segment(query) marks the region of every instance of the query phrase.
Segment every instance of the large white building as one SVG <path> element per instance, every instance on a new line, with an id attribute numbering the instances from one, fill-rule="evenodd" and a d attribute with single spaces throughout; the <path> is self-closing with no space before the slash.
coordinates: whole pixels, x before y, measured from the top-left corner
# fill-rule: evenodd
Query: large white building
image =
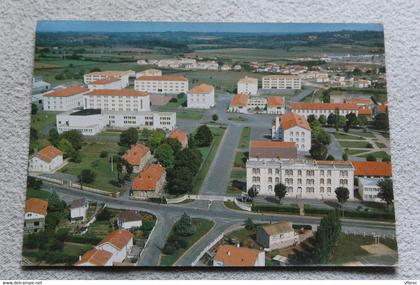
<path id="1" fill-rule="evenodd" d="M 309 124 L 304 116 L 293 113 L 288 113 L 275 119 L 275 123 L 272 127 L 272 140 L 282 140 L 286 142 L 295 142 L 298 150 L 303 151 L 309 151 L 311 147 L 311 129 Z"/>
<path id="2" fill-rule="evenodd" d="M 94 81 L 108 79 L 112 78 L 116 78 L 120 79 L 124 88 L 128 86 L 129 84 L 129 78 L 132 71 L 128 70 L 124 70 L 126 71 L 104 71 L 94 72 L 88 73 L 84 75 L 84 82 L 85 84 L 89 84 Z"/>
<path id="3" fill-rule="evenodd" d="M 336 200 L 335 190 L 339 187 L 346 187 L 349 191 L 349 200 L 354 200 L 354 169 L 351 162 L 343 161 L 323 161 L 309 160 L 279 159 L 265 160 L 250 158 L 246 164 L 247 189 L 252 188 L 256 189 L 260 195 L 264 195 L 275 196 L 274 188 L 276 184 L 281 183 L 285 185 L 287 192 L 286 197 L 297 198 Z"/>
<path id="4" fill-rule="evenodd" d="M 229 112 L 242 113 L 247 113 L 248 111 L 248 98 L 250 97 L 244 94 L 237 94 L 233 96 L 228 109 Z"/>
<path id="5" fill-rule="evenodd" d="M 301 89 L 301 78 L 300 76 L 292 75 L 270 75 L 266 76 L 262 76 L 262 89 Z"/>
<path id="6" fill-rule="evenodd" d="M 46 111 L 68 111 L 74 109 L 83 107 L 83 95 L 89 91 L 86 87 L 80 86 L 73 86 L 65 88 L 59 89 L 54 91 L 43 95 L 43 109 Z"/>
<path id="7" fill-rule="evenodd" d="M 297 114 L 302 115 L 306 118 L 310 115 L 314 115 L 317 118 L 323 114 L 326 118 L 331 114 L 336 114 L 337 111 L 340 116 L 345 116 L 348 114 L 353 113 L 357 116 L 359 112 L 359 106 L 355 104 L 335 103 L 312 103 L 299 102 L 295 103 L 291 103 L 290 106 L 291 111 Z"/>
<path id="8" fill-rule="evenodd" d="M 122 80 L 116 77 L 110 77 L 112 78 L 102 79 L 90 82 L 88 85 L 88 89 L 90 90 L 105 89 L 121 89 L 125 88 L 124 84 Z"/>
<path id="9" fill-rule="evenodd" d="M 215 106 L 215 89 L 212 85 L 206 84 L 201 84 L 199 85 L 194 87 L 190 90 L 188 91 L 187 96 L 187 108 L 208 109 L 209 109 L 214 106 Z"/>
<path id="10" fill-rule="evenodd" d="M 138 77 L 135 81 L 134 89 L 139 91 L 143 91 L 152 93 L 171 94 L 188 93 L 188 78 L 181 76 L 167 76 L 161 75 L 163 76 L 142 76 Z"/>
<path id="11" fill-rule="evenodd" d="M 62 166 L 64 162 L 63 159 L 63 152 L 60 150 L 50 145 L 45 147 L 36 153 L 29 161 L 29 172 L 40 172 L 49 173 L 53 172 Z"/>
<path id="12" fill-rule="evenodd" d="M 365 178 L 359 177 L 358 180 L 358 191 L 359 195 L 363 201 L 370 202 L 384 203 L 385 202 L 378 197 L 378 193 L 380 192 L 380 187 L 378 186 L 378 182 L 382 180 L 382 178 Z"/>
<path id="13" fill-rule="evenodd" d="M 267 113 L 270 114 L 278 114 L 278 115 L 286 113 L 285 112 L 285 101 L 283 97 L 279 96 L 268 96 L 267 99 Z"/>
<path id="14" fill-rule="evenodd" d="M 245 77 L 240 79 L 237 84 L 237 93 L 241 93 L 249 95 L 257 95 L 258 91 L 258 79 L 256 78 L 245 76 Z"/>
<path id="15" fill-rule="evenodd" d="M 176 125 L 176 112 L 144 112 L 122 111 L 102 111 L 98 109 L 86 109 L 81 111 L 71 113 L 69 112 L 56 115 L 56 123 L 57 129 L 60 134 L 65 131 L 72 130 L 77 130 L 81 131 L 83 135 L 89 136 L 97 134 L 105 128 L 126 129 L 132 127 L 139 128 L 173 130 Z"/>
<path id="16" fill-rule="evenodd" d="M 102 89 L 97 89 L 84 94 L 83 97 L 83 105 L 84 109 L 99 109 L 107 111 L 128 111 L 137 112 L 150 111 L 150 97 L 147 92 L 138 91 L 127 89 L 116 90 Z"/>

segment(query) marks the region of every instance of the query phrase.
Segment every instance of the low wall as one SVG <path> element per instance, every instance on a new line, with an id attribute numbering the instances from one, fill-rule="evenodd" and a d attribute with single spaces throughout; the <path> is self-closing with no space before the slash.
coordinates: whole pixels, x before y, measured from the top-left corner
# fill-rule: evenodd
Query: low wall
<path id="1" fill-rule="evenodd" d="M 252 210 L 252 206 L 248 204 L 240 202 L 236 199 L 234 199 L 234 202 L 236 206 L 243 210 L 251 212 Z"/>
<path id="2" fill-rule="evenodd" d="M 171 198 L 165 197 L 167 204 L 172 204 L 181 203 L 189 199 L 191 199 L 190 195 L 185 194 L 185 195 L 180 196 L 175 198 Z"/>
<path id="3" fill-rule="evenodd" d="M 49 182 L 50 182 L 62 185 L 64 184 L 64 181 L 60 179 L 56 179 L 48 177 L 40 176 L 32 176 L 35 178 Z"/>

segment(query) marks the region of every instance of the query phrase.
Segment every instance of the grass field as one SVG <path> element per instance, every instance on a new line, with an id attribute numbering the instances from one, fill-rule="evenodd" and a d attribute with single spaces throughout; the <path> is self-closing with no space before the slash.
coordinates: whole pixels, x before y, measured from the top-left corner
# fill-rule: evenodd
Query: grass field
<path id="1" fill-rule="evenodd" d="M 356 261 L 357 257 L 366 256 L 370 254 L 359 246 L 373 244 L 375 241 L 373 237 L 368 236 L 364 237 L 359 235 L 353 235 L 341 234 L 339 238 L 337 246 L 334 252 L 330 263 L 335 264 L 341 264 Z M 396 241 L 391 239 L 380 239 L 380 242 L 395 250 L 397 249 L 396 245 Z"/>
<path id="2" fill-rule="evenodd" d="M 216 127 L 209 127 L 213 135 L 213 141 L 210 147 L 199 148 L 203 156 L 203 162 L 199 171 L 194 180 L 193 184 L 194 184 L 192 192 L 193 194 L 197 194 L 200 190 L 203 182 L 207 174 L 211 164 L 218 150 L 219 145 L 223 137 L 225 130 L 224 128 Z"/>
<path id="3" fill-rule="evenodd" d="M 197 120 L 201 120 L 203 116 L 203 112 L 190 110 L 178 110 L 177 113 L 177 119 Z"/>
<path id="4" fill-rule="evenodd" d="M 357 156 L 358 154 L 366 152 L 365 150 L 360 150 L 350 149 L 347 151 L 345 152 L 350 156 Z"/>
<path id="5" fill-rule="evenodd" d="M 239 146 L 239 148 L 247 148 L 249 147 L 250 135 L 251 131 L 250 127 L 244 127 L 242 130 Z"/>
<path id="6" fill-rule="evenodd" d="M 334 137 L 339 140 L 341 139 L 345 139 L 360 140 L 366 140 L 363 137 L 359 136 L 355 137 L 357 136 L 355 136 L 339 133 L 333 133 Z"/>
<path id="7" fill-rule="evenodd" d="M 382 143 L 375 142 L 376 145 L 380 148 L 386 148 L 386 145 Z"/>
<path id="8" fill-rule="evenodd" d="M 238 152 L 238 150 L 235 154 L 234 165 L 234 167 L 239 167 L 244 168 L 245 166 L 245 161 L 243 161 L 247 158 L 246 157 L 243 152 Z"/>
<path id="9" fill-rule="evenodd" d="M 32 198 L 36 198 L 46 200 L 48 200 L 50 193 L 47 191 L 41 190 L 37 190 L 30 188 L 28 188 L 26 192 L 26 199 Z"/>
<path id="10" fill-rule="evenodd" d="M 214 225 L 214 222 L 206 219 L 196 218 L 192 218 L 192 223 L 196 228 L 196 232 L 191 236 L 184 238 L 187 242 L 187 247 L 184 249 L 178 249 L 174 254 L 170 255 L 162 255 L 160 261 L 160 266 L 171 266 L 190 248 L 201 238 L 208 232 L 209 232 Z M 168 236 L 174 234 L 174 229 L 172 228 Z"/>
<path id="11" fill-rule="evenodd" d="M 121 188 L 112 185 L 110 181 L 117 178 L 117 173 L 115 165 L 113 171 L 111 171 L 111 166 L 107 158 L 100 158 L 99 156 L 101 151 L 108 151 L 108 154 L 115 154 L 119 151 L 119 147 L 116 143 L 104 142 L 95 142 L 84 145 L 80 151 L 80 155 L 83 160 L 79 163 L 70 162 L 64 167 L 59 171 L 77 176 L 79 175 L 82 169 L 90 169 L 96 173 L 96 178 L 94 183 L 85 185 L 91 187 L 111 192 L 121 191 Z"/>
<path id="12" fill-rule="evenodd" d="M 360 157 L 366 157 L 370 155 L 373 155 L 377 160 L 381 160 L 386 157 L 388 156 L 387 152 L 383 151 L 377 151 L 379 152 L 375 152 L 363 155 Z"/>
<path id="13" fill-rule="evenodd" d="M 245 181 L 246 179 L 246 169 L 244 168 L 233 168 L 231 172 L 230 180 L 238 180 Z"/>
<path id="14" fill-rule="evenodd" d="M 88 232 L 93 234 L 96 236 L 103 238 L 110 232 L 111 232 L 112 228 L 109 221 L 97 221 L 95 222 L 89 226 Z"/>
<path id="15" fill-rule="evenodd" d="M 367 138 L 374 138 L 375 136 L 370 132 L 366 131 L 366 132 L 361 131 L 357 131 L 351 130 L 347 133 L 351 134 Z"/>
<path id="16" fill-rule="evenodd" d="M 63 253 L 66 254 L 74 256 L 78 256 L 82 255 L 87 251 L 93 248 L 93 245 L 87 244 L 76 243 L 70 242 L 64 242 Z"/>
<path id="17" fill-rule="evenodd" d="M 345 148 L 372 148 L 372 145 L 367 145 L 369 144 L 368 142 L 360 141 L 345 141 L 339 140 L 341 141 L 338 141 L 341 146 Z"/>

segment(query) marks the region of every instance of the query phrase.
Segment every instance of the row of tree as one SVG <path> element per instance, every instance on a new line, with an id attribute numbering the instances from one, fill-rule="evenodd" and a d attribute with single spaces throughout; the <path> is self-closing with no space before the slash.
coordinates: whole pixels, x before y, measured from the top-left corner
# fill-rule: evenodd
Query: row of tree
<path id="1" fill-rule="evenodd" d="M 66 131 L 61 134 L 59 134 L 56 128 L 49 129 L 48 141 L 55 147 L 56 147 L 65 153 L 63 154 L 64 158 L 68 158 L 74 162 L 81 162 L 81 157 L 79 151 L 82 147 L 84 142 L 83 136 L 81 132 L 77 130 L 72 130 Z"/>

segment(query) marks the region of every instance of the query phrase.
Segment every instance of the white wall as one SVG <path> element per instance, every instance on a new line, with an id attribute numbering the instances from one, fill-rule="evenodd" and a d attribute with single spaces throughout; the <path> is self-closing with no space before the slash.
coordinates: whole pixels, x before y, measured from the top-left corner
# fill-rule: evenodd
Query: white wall
<path id="1" fill-rule="evenodd" d="M 184 92 L 182 93 L 187 93 L 188 91 L 188 81 L 176 81 L 170 80 L 172 81 L 160 80 L 135 80 L 135 84 L 134 89 L 140 91 L 146 91 L 152 93 L 178 94 Z"/>
<path id="2" fill-rule="evenodd" d="M 137 112 L 146 111 L 150 111 L 150 95 L 142 96 L 112 96 L 88 95 L 84 95 L 83 98 L 83 103 L 84 109 L 97 109 L 115 111 L 133 111 Z"/>
<path id="3" fill-rule="evenodd" d="M 187 108 L 208 109 L 209 109 L 215 105 L 215 93 L 214 88 L 211 92 L 202 94 L 192 93 L 188 92 L 187 95 Z"/>
<path id="4" fill-rule="evenodd" d="M 83 108 L 82 93 L 79 94 L 77 94 L 70 96 L 65 96 L 61 97 L 57 96 L 50 96 L 44 95 L 43 100 L 43 109 L 46 111 L 66 111 L 78 108 Z"/>
<path id="5" fill-rule="evenodd" d="M 58 168 L 63 165 L 63 157 L 62 155 L 58 155 L 49 162 L 42 160 L 35 156 L 30 159 L 29 162 L 29 171 L 32 172 L 43 172 L 48 173 L 52 172 Z"/>

